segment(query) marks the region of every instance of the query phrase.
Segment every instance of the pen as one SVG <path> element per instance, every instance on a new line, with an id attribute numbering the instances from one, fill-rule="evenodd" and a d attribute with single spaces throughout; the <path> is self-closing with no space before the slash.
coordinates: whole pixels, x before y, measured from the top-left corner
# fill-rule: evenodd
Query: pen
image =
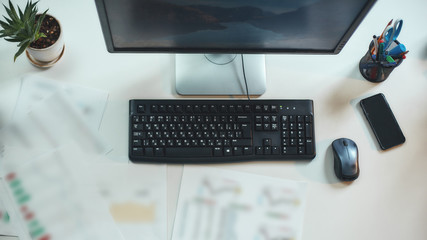
<path id="1" fill-rule="evenodd" d="M 406 51 L 401 53 L 400 56 L 402 56 L 406 55 L 409 51 L 408 50 Z"/>
<path id="2" fill-rule="evenodd" d="M 397 56 L 393 57 L 395 59 L 406 59 L 406 54 L 410 51 L 406 51 L 402 53 Z"/>
<path id="3" fill-rule="evenodd" d="M 373 35 L 373 40 L 374 46 L 371 51 L 371 55 L 375 56 L 376 55 L 375 52 L 377 51 L 378 47 L 378 43 L 377 36 L 375 35 Z"/>
<path id="4" fill-rule="evenodd" d="M 410 51 L 406 51 L 402 53 L 398 56 L 401 57 L 399 58 L 406 59 L 406 54 Z"/>

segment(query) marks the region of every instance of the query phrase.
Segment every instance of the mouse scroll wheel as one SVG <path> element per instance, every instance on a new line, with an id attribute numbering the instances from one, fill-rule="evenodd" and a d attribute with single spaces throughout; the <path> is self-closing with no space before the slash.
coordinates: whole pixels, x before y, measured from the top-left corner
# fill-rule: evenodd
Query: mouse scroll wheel
<path id="1" fill-rule="evenodd" d="M 348 146 L 348 142 L 345 140 L 343 140 L 343 144 L 344 146 Z"/>

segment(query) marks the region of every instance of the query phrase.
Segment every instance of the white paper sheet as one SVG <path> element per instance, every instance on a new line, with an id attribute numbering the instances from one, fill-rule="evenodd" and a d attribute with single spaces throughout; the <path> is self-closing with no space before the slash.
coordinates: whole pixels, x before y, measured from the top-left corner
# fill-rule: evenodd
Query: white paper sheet
<path id="1" fill-rule="evenodd" d="M 37 104 L 50 97 L 58 91 L 62 91 L 83 116 L 89 127 L 94 130 L 98 130 L 105 110 L 108 97 L 108 93 L 101 90 L 84 87 L 78 85 L 60 82 L 31 75 L 22 78 L 21 87 L 15 110 L 13 119 L 15 120 L 26 116 Z"/>
<path id="2" fill-rule="evenodd" d="M 134 164 L 94 164 L 92 172 L 102 197 L 107 203 L 112 216 L 123 236 L 127 240 L 166 240 L 167 227 L 166 178 L 166 165 Z"/>
<path id="3" fill-rule="evenodd" d="M 172 240 L 192 240 L 196 239 L 211 240 L 220 240 L 224 239 L 243 240 L 301 239 L 302 225 L 305 203 L 306 183 L 263 176 L 215 168 L 194 166 L 185 166 L 183 174 L 174 226 Z"/>
<path id="4" fill-rule="evenodd" d="M 72 142 L 78 145 L 82 149 L 88 152 L 104 154 L 112 149 L 99 136 L 97 132 L 89 127 L 79 112 L 75 108 L 62 91 L 58 90 L 52 95 L 33 108 L 27 115 L 17 120 L 5 127 L 0 131 L 0 153 L 2 156 L 0 164 L 0 174 L 9 168 L 21 165 L 30 158 Z M 6 151 L 13 148 L 12 156 Z M 9 154 L 10 158 L 3 157 Z"/>

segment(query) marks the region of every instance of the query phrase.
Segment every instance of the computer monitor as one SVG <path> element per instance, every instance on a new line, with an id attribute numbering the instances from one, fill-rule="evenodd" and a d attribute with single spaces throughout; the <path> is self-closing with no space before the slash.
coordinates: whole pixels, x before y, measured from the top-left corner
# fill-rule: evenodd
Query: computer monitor
<path id="1" fill-rule="evenodd" d="M 262 94 L 266 87 L 265 62 L 264 54 L 302 53 L 323 54 L 338 54 L 356 29 L 376 0 L 120 0 L 95 0 L 108 51 L 113 53 L 130 52 L 140 53 L 149 52 L 176 54 L 176 89 L 179 94 Z"/>

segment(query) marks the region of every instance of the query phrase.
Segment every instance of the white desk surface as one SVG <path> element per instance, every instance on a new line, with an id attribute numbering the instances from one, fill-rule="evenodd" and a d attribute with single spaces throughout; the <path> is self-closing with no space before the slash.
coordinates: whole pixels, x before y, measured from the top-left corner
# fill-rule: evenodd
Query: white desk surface
<path id="1" fill-rule="evenodd" d="M 281 178 L 306 181 L 309 187 L 303 229 L 303 239 L 348 239 L 399 239 L 424 240 L 427 236 L 427 186 L 427 155 L 425 149 L 427 144 L 427 32 L 423 24 L 427 23 L 427 2 L 423 0 L 402 1 L 394 0 L 379 0 L 339 55 L 267 55 L 266 60 L 268 89 L 259 99 L 313 99 L 315 108 L 315 128 L 317 155 L 312 161 L 256 162 L 217 165 L 220 167 Z M 12 44 L 0 39 L 0 121 L 10 117 L 19 87 L 19 78 L 26 74 L 41 76 L 61 82 L 81 84 L 85 86 L 102 89 L 109 92 L 109 100 L 99 132 L 114 148 L 110 155 L 119 161 L 127 163 L 128 138 L 128 100 L 133 98 L 154 99 L 178 99 L 183 98 L 174 92 L 174 54 L 109 54 L 106 49 L 94 1 L 84 0 L 67 1 L 45 0 L 40 2 L 39 9 L 49 8 L 51 13 L 59 18 L 63 26 L 66 47 L 64 56 L 56 66 L 46 70 L 34 68 L 23 55 L 14 64 L 13 56 L 17 48 Z M 358 62 L 365 53 L 373 34 L 380 34 L 391 18 L 401 18 L 405 20 L 399 39 L 410 51 L 405 61 L 390 76 L 385 82 L 376 84 L 365 81 L 358 71 Z M 380 92 L 384 93 L 407 139 L 403 145 L 387 151 L 381 151 L 357 104 L 360 99 Z M 351 184 L 343 184 L 334 176 L 332 151 L 330 146 L 333 140 L 342 137 L 352 138 L 359 146 L 360 177 Z M 182 165 L 168 165 L 168 236 L 171 235 L 182 170 Z"/>

